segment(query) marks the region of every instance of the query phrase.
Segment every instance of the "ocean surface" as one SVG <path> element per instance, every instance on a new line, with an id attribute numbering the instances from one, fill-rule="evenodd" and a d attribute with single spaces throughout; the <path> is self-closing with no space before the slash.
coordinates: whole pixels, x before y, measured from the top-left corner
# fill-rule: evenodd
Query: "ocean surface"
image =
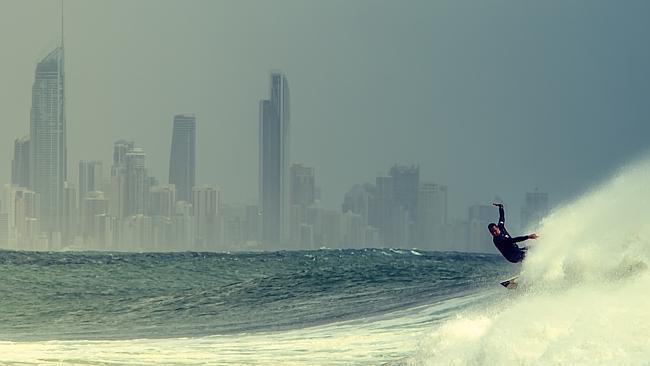
<path id="1" fill-rule="evenodd" d="M 0 364 L 18 365 L 403 365 L 650 365 L 650 159 L 622 168 L 612 178 L 570 202 L 562 203 L 543 219 L 523 265 L 512 265 L 497 255 L 487 255 L 395 249 L 336 250 L 260 253 L 173 253 L 165 254 L 0 252 Z M 502 288 L 497 281 L 519 272 L 520 285 L 515 291 Z"/>
<path id="2" fill-rule="evenodd" d="M 396 249 L 363 249 L 242 253 L 88 253 L 0 252 L 0 362 L 44 364 L 71 363 L 196 364 L 379 364 L 402 360 L 414 352 L 419 335 L 460 310 L 508 295 L 497 283 L 515 270 L 496 255 L 430 252 Z"/>

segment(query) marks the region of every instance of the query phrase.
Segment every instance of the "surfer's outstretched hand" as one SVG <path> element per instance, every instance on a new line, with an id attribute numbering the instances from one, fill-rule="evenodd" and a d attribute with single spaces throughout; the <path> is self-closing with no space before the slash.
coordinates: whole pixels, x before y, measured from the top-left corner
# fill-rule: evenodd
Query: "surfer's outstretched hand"
<path id="1" fill-rule="evenodd" d="M 538 237 L 538 235 L 534 233 L 527 236 L 529 237 L 527 238 L 532 239 L 537 239 Z"/>
<path id="2" fill-rule="evenodd" d="M 503 207 L 503 204 L 501 203 L 495 203 L 497 202 L 491 204 L 497 207 Z"/>

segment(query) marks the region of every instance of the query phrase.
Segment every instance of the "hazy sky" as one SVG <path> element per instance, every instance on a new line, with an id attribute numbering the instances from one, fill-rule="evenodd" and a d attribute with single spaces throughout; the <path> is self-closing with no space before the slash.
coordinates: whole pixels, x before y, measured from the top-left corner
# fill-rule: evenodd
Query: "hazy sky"
<path id="1" fill-rule="evenodd" d="M 526 192 L 538 187 L 556 202 L 579 193 L 627 162 L 640 156 L 650 146 L 650 1 L 469 1 L 295 0 L 291 1 L 151 0 L 66 0 L 65 27 L 69 176 L 76 186 L 78 160 L 102 159 L 108 172 L 114 140 L 125 138 L 145 149 L 150 173 L 166 184 L 173 114 L 196 113 L 198 120 L 198 183 L 221 185 L 226 203 L 256 202 L 258 180 L 258 102 L 269 94 L 269 71 L 280 70 L 287 75 L 291 93 L 291 160 L 315 166 L 325 207 L 339 207 L 344 193 L 354 184 L 369 181 L 395 163 L 420 163 L 422 179 L 449 185 L 451 216 L 464 215 L 467 204 L 488 202 L 496 193 L 517 208 Z M 14 138 L 28 134 L 32 84 L 36 63 L 58 44 L 60 21 L 59 0 L 0 0 L 0 126 L 0 180 L 9 182 Z"/>

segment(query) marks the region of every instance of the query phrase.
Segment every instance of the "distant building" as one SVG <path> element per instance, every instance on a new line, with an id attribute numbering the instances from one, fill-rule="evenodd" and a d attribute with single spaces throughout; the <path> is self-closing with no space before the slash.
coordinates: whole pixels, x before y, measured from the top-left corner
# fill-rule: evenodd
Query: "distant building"
<path id="1" fill-rule="evenodd" d="M 0 216 L 0 248 L 9 249 L 14 249 L 10 239 L 9 222 L 9 214 L 1 211 Z"/>
<path id="2" fill-rule="evenodd" d="M 389 176 L 376 177 L 376 185 L 377 189 L 375 199 L 375 206 L 377 222 L 375 226 L 379 229 L 384 246 L 394 247 L 401 246 L 396 235 L 396 229 L 395 224 L 398 218 L 396 217 L 397 213 L 394 195 L 393 178 Z"/>
<path id="3" fill-rule="evenodd" d="M 143 149 L 139 148 L 133 148 L 126 153 L 126 209 L 127 215 L 132 216 L 132 215 L 145 214 L 147 211 L 147 207 L 149 182 L 145 163 L 146 159 L 146 155 Z"/>
<path id="4" fill-rule="evenodd" d="M 94 216 L 93 226 L 94 230 L 91 234 L 94 239 L 94 244 L 93 248 L 96 250 L 115 250 L 115 239 L 118 235 L 117 226 L 117 219 L 107 214 L 99 214 Z"/>
<path id="5" fill-rule="evenodd" d="M 374 198 L 376 194 L 376 186 L 369 183 L 361 185 L 358 184 L 354 186 L 345 194 L 344 201 L 342 208 L 343 213 L 352 212 L 361 216 L 363 220 L 363 225 L 376 224 L 377 220 L 372 217 L 374 213 Z"/>
<path id="6" fill-rule="evenodd" d="M 281 245 L 289 239 L 290 193 L 289 156 L 289 124 L 290 120 L 289 103 L 289 89 L 286 76 L 280 73 L 271 73 L 271 82 L 270 99 L 260 101 L 260 130 L 259 152 L 260 156 L 259 187 L 260 210 L 262 214 L 262 241 L 267 245 L 276 246 Z"/>
<path id="7" fill-rule="evenodd" d="M 79 202 L 82 202 L 85 197 L 87 192 L 98 191 L 102 191 L 103 177 L 103 165 L 101 161 L 79 161 Z"/>
<path id="8" fill-rule="evenodd" d="M 289 243 L 285 243 L 290 245 L 285 245 L 285 249 L 296 249 L 300 248 L 300 234 L 301 226 L 306 220 L 306 210 L 305 206 L 298 204 L 292 204 L 290 212 L 290 224 Z"/>
<path id="9" fill-rule="evenodd" d="M 455 219 L 450 222 L 448 226 L 448 230 L 449 236 L 448 235 L 449 251 L 470 252 L 474 251 L 472 246 L 470 245 L 469 236 L 469 226 L 468 221 L 460 219 Z"/>
<path id="10" fill-rule="evenodd" d="M 315 172 L 314 168 L 295 163 L 291 165 L 290 172 L 291 200 L 289 223 L 289 242 L 286 249 L 301 249 L 301 225 L 306 222 L 306 208 L 314 204 L 316 195 L 315 180 Z"/>
<path id="11" fill-rule="evenodd" d="M 102 215 L 107 214 L 108 208 L 108 201 L 104 196 L 103 192 L 97 191 L 92 191 L 87 193 L 82 202 L 82 235 L 87 244 L 94 246 L 98 241 L 95 235 L 97 232 L 97 222 L 95 218 L 98 215 Z"/>
<path id="12" fill-rule="evenodd" d="M 173 184 L 157 186 L 150 188 L 149 197 L 149 212 L 150 216 L 154 216 L 173 217 L 175 210 L 176 194 L 176 190 Z"/>
<path id="13" fill-rule="evenodd" d="M 196 228 L 196 239 L 200 248 L 204 250 L 214 245 L 217 238 L 217 233 L 215 229 L 217 228 L 217 217 L 221 203 L 221 192 L 217 187 L 209 186 L 199 186 L 192 189 L 192 204 L 193 212 Z"/>
<path id="14" fill-rule="evenodd" d="M 534 229 L 549 212 L 548 193 L 537 192 L 532 192 L 526 193 L 526 202 L 522 209 L 522 229 Z"/>
<path id="15" fill-rule="evenodd" d="M 30 161 L 30 136 L 25 136 L 14 141 L 14 154 L 12 162 L 12 178 L 11 182 L 13 185 L 26 188 L 31 186 L 29 177 L 30 171 L 29 167 Z"/>
<path id="16" fill-rule="evenodd" d="M 153 243 L 153 222 L 151 217 L 140 214 L 136 214 L 125 219 L 121 225 L 120 236 L 119 240 L 124 249 L 130 251 L 138 251 L 151 250 Z"/>
<path id="17" fill-rule="evenodd" d="M 470 246 L 468 250 L 472 252 L 493 253 L 497 251 L 492 241 L 492 237 L 487 229 L 487 224 L 498 221 L 498 211 L 493 205 L 474 205 L 469 207 L 468 224 L 468 237 Z"/>
<path id="18" fill-rule="evenodd" d="M 28 189 L 11 185 L 5 185 L 5 200 L 7 203 L 3 209 L 7 214 L 9 239 L 13 248 L 21 250 L 28 250 L 35 249 L 34 244 L 37 237 L 40 233 L 39 228 L 40 200 L 40 195 L 37 193 Z"/>
<path id="19" fill-rule="evenodd" d="M 135 143 L 132 141 L 119 140 L 114 143 L 113 160 L 113 164 L 111 168 L 111 176 L 122 176 L 126 175 L 127 165 L 127 153 L 135 148 Z"/>
<path id="20" fill-rule="evenodd" d="M 342 215 L 339 211 L 331 210 L 324 210 L 322 217 L 323 221 L 321 225 L 322 229 L 322 244 L 330 248 L 341 248 L 342 244 Z"/>
<path id="21" fill-rule="evenodd" d="M 219 238 L 218 243 L 214 243 L 211 247 L 206 249 L 213 251 L 216 250 L 236 250 L 241 247 L 245 240 L 245 230 L 247 215 L 247 210 L 245 206 L 223 206 L 219 215 Z"/>
<path id="22" fill-rule="evenodd" d="M 446 233 L 447 229 L 447 186 L 425 182 L 420 184 L 417 207 L 418 214 L 417 233 L 417 243 L 419 248 L 430 250 L 448 250 Z"/>
<path id="23" fill-rule="evenodd" d="M 315 203 L 315 171 L 314 167 L 304 166 L 301 164 L 293 163 L 290 168 L 291 182 L 291 205 L 300 205 L 304 207 L 307 207 Z"/>
<path id="24" fill-rule="evenodd" d="M 363 217 L 359 214 L 349 211 L 342 214 L 342 247 L 347 248 L 362 248 L 366 247 L 365 236 L 365 226 Z"/>
<path id="25" fill-rule="evenodd" d="M 110 188 L 108 192 L 109 204 L 109 215 L 122 219 L 128 216 L 127 193 L 127 153 L 135 148 L 134 142 L 119 140 L 114 143 L 113 162 L 111 169 L 111 177 L 109 183 Z"/>
<path id="26" fill-rule="evenodd" d="M 41 195 L 40 229 L 45 231 L 51 239 L 53 233 L 60 232 L 61 226 L 60 220 L 63 216 L 64 183 L 67 179 L 66 117 L 65 110 L 64 67 L 64 50 L 62 46 L 49 53 L 36 67 L 35 78 L 32 90 L 32 106 L 30 116 L 30 138 L 29 149 L 30 188 Z"/>
<path id="27" fill-rule="evenodd" d="M 196 167 L 195 163 L 196 137 L 196 117 L 192 114 L 182 114 L 174 116 L 169 171 L 169 184 L 175 185 L 176 189 L 176 199 L 190 202 L 191 198 L 192 189 L 195 185 Z"/>
<path id="28" fill-rule="evenodd" d="M 417 221 L 417 210 L 418 194 L 420 186 L 420 170 L 418 165 L 408 166 L 394 165 L 390 170 L 389 174 L 393 182 L 393 198 L 396 204 L 403 207 L 408 212 L 409 216 L 412 221 Z"/>
<path id="29" fill-rule="evenodd" d="M 316 249 L 314 242 L 313 225 L 303 223 L 300 227 L 300 242 L 301 248 L 311 250 Z"/>
<path id="30" fill-rule="evenodd" d="M 64 186 L 64 206 L 63 210 L 64 214 L 62 221 L 62 240 L 63 244 L 71 244 L 76 236 L 79 232 L 79 217 L 80 205 L 78 200 L 77 191 L 73 184 L 66 182 Z"/>
<path id="31" fill-rule="evenodd" d="M 255 205 L 249 205 L 245 207 L 246 213 L 246 222 L 244 230 L 245 241 L 256 242 L 260 242 L 260 232 L 261 214 L 259 210 L 259 206 Z"/>
<path id="32" fill-rule="evenodd" d="M 184 201 L 177 201 L 175 205 L 175 212 L 172 221 L 173 228 L 172 229 L 172 236 L 171 241 L 177 250 L 196 250 L 196 228 L 195 219 L 192 213 L 192 204 Z"/>

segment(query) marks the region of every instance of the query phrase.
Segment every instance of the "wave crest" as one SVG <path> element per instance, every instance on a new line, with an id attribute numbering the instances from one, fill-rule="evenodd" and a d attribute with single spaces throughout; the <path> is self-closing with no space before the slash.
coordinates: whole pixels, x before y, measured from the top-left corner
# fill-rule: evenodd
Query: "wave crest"
<path id="1" fill-rule="evenodd" d="M 540 239 L 532 244 L 520 277 L 521 287 L 514 292 L 505 292 L 502 298 L 478 311 L 471 311 L 445 323 L 431 332 L 421 343 L 418 352 L 409 363 L 413 365 L 524 365 L 531 364 L 554 365 L 609 365 L 613 364 L 644 365 L 650 357 L 650 297 L 646 294 L 650 286 L 650 273 L 647 269 L 650 262 L 650 159 L 626 168 L 609 181 L 570 203 L 556 209 L 543 220 L 539 231 Z"/>

